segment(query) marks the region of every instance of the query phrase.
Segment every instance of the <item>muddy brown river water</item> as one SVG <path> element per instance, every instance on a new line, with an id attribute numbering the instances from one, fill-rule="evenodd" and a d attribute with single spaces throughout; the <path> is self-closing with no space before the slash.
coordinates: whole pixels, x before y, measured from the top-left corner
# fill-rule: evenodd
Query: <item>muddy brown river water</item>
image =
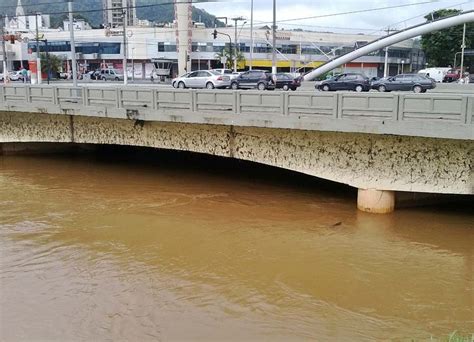
<path id="1" fill-rule="evenodd" d="M 222 169 L 209 164 L 187 168 L 194 158 L 182 163 L 158 163 L 61 156 L 0 156 L 0 341 L 165 340 L 273 341 L 316 340 L 356 341 L 390 339 L 399 340 L 442 338 L 455 330 L 469 336 L 474 330 L 474 217 L 471 201 L 459 205 L 397 210 L 394 214 L 378 216 L 356 211 L 354 192 L 339 187 L 333 188 L 291 173 L 269 175 L 283 171 L 267 169 L 254 174 L 251 166 L 236 163 Z"/>

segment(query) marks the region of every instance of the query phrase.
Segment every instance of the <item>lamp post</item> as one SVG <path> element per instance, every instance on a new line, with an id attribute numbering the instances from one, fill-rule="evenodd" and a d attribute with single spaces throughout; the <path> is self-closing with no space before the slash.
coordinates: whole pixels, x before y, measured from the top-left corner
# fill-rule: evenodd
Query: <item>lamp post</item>
<path id="1" fill-rule="evenodd" d="M 134 62 L 134 53 L 135 47 L 133 47 L 131 48 L 132 52 L 131 56 L 132 70 L 132 82 L 134 82 L 135 69 Z"/>
<path id="2" fill-rule="evenodd" d="M 197 53 L 198 66 L 198 70 L 200 70 L 200 57 L 199 53 L 200 53 L 199 45 L 198 45 L 195 52 Z"/>
<path id="3" fill-rule="evenodd" d="M 123 84 L 126 85 L 128 84 L 128 79 L 127 60 L 127 48 L 128 50 L 127 42 L 126 25 L 127 17 L 126 13 L 127 14 L 126 10 L 123 10 L 122 14 L 123 22 L 123 71 L 124 77 Z"/>
<path id="4" fill-rule="evenodd" d="M 403 75 L 404 71 L 404 66 L 405 60 L 401 60 L 402 71 L 401 72 Z"/>
<path id="5" fill-rule="evenodd" d="M 461 77 L 463 77 L 464 67 L 464 50 L 466 45 L 465 42 L 466 27 L 466 23 L 464 23 L 463 30 L 463 35 L 461 49 L 461 63 L 460 67 Z"/>
<path id="6" fill-rule="evenodd" d="M 71 58 L 73 82 L 73 86 L 77 88 L 77 80 L 76 59 L 76 54 L 74 36 L 73 12 L 73 0 L 66 0 L 68 1 L 69 23 L 70 34 L 71 50 Z M 38 72 L 41 73 L 41 70 Z"/>
<path id="7" fill-rule="evenodd" d="M 276 23 L 276 0 L 273 0 L 273 16 L 272 35 L 272 43 L 273 47 L 272 52 L 272 73 L 275 74 L 277 73 L 277 69 L 276 52 L 276 28 L 277 30 Z"/>
<path id="8" fill-rule="evenodd" d="M 233 21 L 234 19 L 234 29 L 235 33 L 234 42 L 234 60 L 233 62 L 234 72 L 237 72 L 237 25 L 238 21 L 242 21 L 245 20 L 244 18 L 240 17 L 232 18 Z"/>
<path id="9" fill-rule="evenodd" d="M 253 0 L 251 0 L 251 17 L 250 30 L 251 38 L 250 53 L 249 70 L 252 70 L 253 62 L 253 49 L 254 45 L 253 26 L 253 8 L 254 8 L 253 4 Z"/>

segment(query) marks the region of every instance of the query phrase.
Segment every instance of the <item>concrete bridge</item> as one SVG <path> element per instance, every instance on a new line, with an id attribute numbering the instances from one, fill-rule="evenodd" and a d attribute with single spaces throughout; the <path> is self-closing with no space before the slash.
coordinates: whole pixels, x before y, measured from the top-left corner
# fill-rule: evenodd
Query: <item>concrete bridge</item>
<path id="1" fill-rule="evenodd" d="M 396 192 L 454 194 L 474 194 L 473 158 L 474 144 L 474 94 L 442 94 L 364 93 L 272 92 L 215 90 L 176 90 L 171 88 L 117 87 L 94 87 L 8 86 L 0 88 L 0 142 L 4 151 L 13 143 L 40 142 L 134 145 L 196 152 L 247 160 L 283 168 L 350 185 L 359 189 L 358 206 L 361 210 L 384 213 L 394 210 Z"/>

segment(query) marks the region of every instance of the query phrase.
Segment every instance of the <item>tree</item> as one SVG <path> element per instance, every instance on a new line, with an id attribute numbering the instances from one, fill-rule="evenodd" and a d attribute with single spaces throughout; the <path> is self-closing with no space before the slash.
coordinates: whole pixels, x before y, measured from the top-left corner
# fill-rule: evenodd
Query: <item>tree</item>
<path id="1" fill-rule="evenodd" d="M 216 56 L 217 59 L 221 60 L 225 57 L 226 61 L 224 64 L 225 68 L 232 69 L 233 69 L 234 57 L 234 49 L 230 50 L 227 46 L 221 50 L 223 51 L 217 53 Z M 237 50 L 237 65 L 238 69 L 244 68 L 245 66 L 245 58 L 241 51 Z"/>
<path id="2" fill-rule="evenodd" d="M 463 25 L 459 25 L 422 35 L 421 42 L 422 48 L 430 65 L 437 66 L 447 66 L 453 64 L 455 53 L 461 50 L 463 31 Z M 425 16 L 427 23 L 437 19 L 457 14 L 461 12 L 461 11 L 454 9 L 442 9 Z M 466 26 L 466 49 L 470 49 L 474 48 L 474 42 L 471 38 L 469 32 L 474 32 L 474 23 L 468 23 Z"/>
<path id="3" fill-rule="evenodd" d="M 62 67 L 63 61 L 62 59 L 55 55 L 49 54 L 49 56 L 46 55 L 46 53 L 40 53 L 42 73 L 46 73 L 50 72 L 54 75 L 55 75 L 60 71 Z"/>

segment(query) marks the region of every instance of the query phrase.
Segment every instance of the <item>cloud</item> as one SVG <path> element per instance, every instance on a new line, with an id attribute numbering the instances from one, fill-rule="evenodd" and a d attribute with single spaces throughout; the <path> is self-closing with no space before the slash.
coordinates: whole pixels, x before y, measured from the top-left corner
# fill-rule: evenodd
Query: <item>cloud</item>
<path id="1" fill-rule="evenodd" d="M 436 9 L 451 7 L 461 8 L 465 10 L 474 9 L 474 1 L 433 0 L 429 3 L 425 0 L 404 0 L 397 2 L 390 0 L 366 0 L 362 2 L 351 0 L 333 0 L 329 1 L 317 0 L 295 0 L 289 1 L 277 0 L 277 21 L 297 18 L 328 15 L 336 13 L 356 11 L 392 6 L 413 4 L 413 6 L 388 9 L 362 13 L 357 13 L 278 23 L 279 28 L 291 29 L 299 27 L 318 31 L 351 32 L 374 30 L 379 30 L 390 25 L 401 29 L 424 21 L 423 16 Z M 195 5 L 215 15 L 232 17 L 241 16 L 250 19 L 250 0 L 236 0 L 216 3 L 210 3 Z M 264 23 L 270 23 L 272 19 L 272 8 L 273 0 L 254 0 L 254 20 L 255 24 Z M 467 2 L 460 7 L 458 3 Z M 345 29 L 334 29 L 339 26 Z"/>

